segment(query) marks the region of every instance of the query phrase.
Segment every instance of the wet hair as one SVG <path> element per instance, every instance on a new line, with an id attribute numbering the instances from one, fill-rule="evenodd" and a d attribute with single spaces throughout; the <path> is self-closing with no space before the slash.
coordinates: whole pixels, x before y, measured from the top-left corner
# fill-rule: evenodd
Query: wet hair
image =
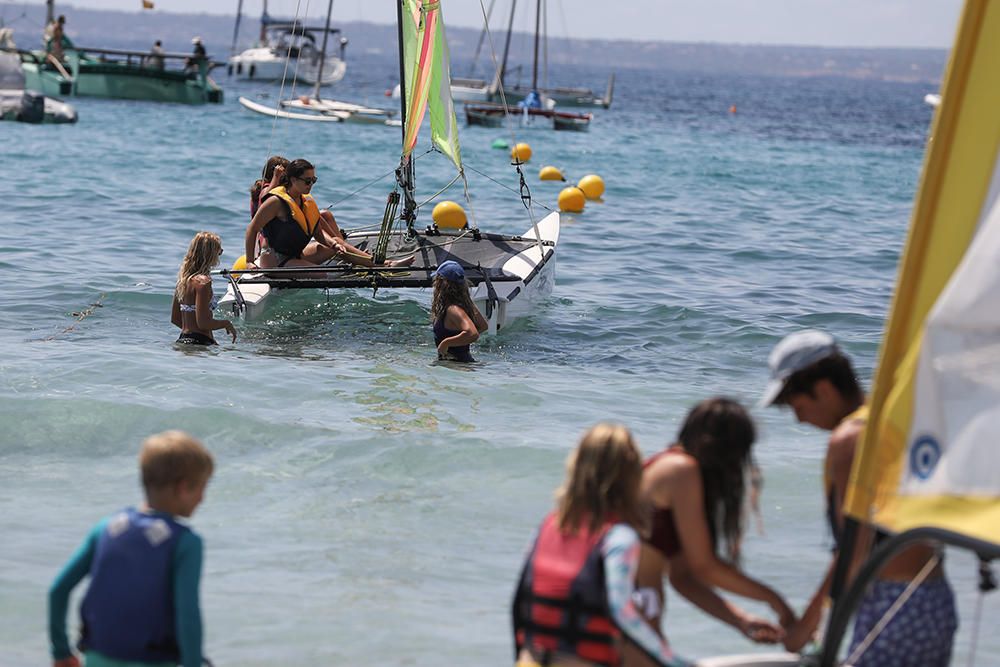
<path id="1" fill-rule="evenodd" d="M 744 407 L 730 398 L 716 397 L 699 402 L 688 414 L 682 426 L 677 439 L 683 449 L 697 461 L 702 477 L 704 492 L 704 507 L 713 548 L 718 551 L 720 538 L 726 542 L 725 552 L 731 562 L 738 563 L 743 526 L 745 492 L 747 479 L 753 469 L 751 451 L 756 435 L 753 421 Z"/>
<path id="2" fill-rule="evenodd" d="M 217 234 L 210 232 L 198 232 L 190 243 L 186 254 L 179 270 L 175 290 L 175 294 L 178 301 L 183 301 L 189 279 L 194 276 L 206 274 L 219 262 L 220 253 L 222 249 L 221 240 Z"/>
<path id="3" fill-rule="evenodd" d="M 143 442 L 139 460 L 143 487 L 148 491 L 153 490 L 167 489 L 181 482 L 196 482 L 207 481 L 214 471 L 214 459 L 200 441 L 180 430 L 169 430 L 149 437 Z"/>
<path id="4" fill-rule="evenodd" d="M 269 158 L 262 171 L 261 178 L 255 181 L 250 190 L 252 201 L 257 202 L 264 186 L 271 182 L 276 166 L 288 167 L 290 161 L 282 156 L 275 155 Z"/>
<path id="5" fill-rule="evenodd" d="M 444 316 L 451 305 L 459 305 L 471 319 L 476 309 L 472 300 L 468 285 L 465 280 L 457 281 L 449 280 L 440 276 L 435 276 L 433 283 L 433 295 L 432 295 L 430 316 L 432 323 L 437 321 Z"/>
<path id="6" fill-rule="evenodd" d="M 642 532 L 644 523 L 639 494 L 642 471 L 641 456 L 629 430 L 623 425 L 603 422 L 595 425 L 586 432 L 576 448 L 566 460 L 566 480 L 556 493 L 559 528 L 564 533 L 576 533 L 587 521 L 590 530 L 596 530 L 607 521 L 625 522 Z"/>
<path id="7" fill-rule="evenodd" d="M 859 382 L 849 359 L 840 352 L 836 352 L 831 355 L 789 376 L 782 390 L 775 399 L 773 403 L 777 405 L 787 405 L 791 397 L 798 394 L 806 394 L 815 399 L 815 384 L 824 379 L 828 380 L 845 399 L 863 400 L 864 393 Z"/>
<path id="8" fill-rule="evenodd" d="M 307 171 L 314 170 L 314 166 L 308 161 L 304 159 L 297 159 L 290 162 L 286 165 L 285 171 L 281 179 L 281 184 L 287 188 L 291 185 L 291 179 L 294 177 L 300 177 Z"/>

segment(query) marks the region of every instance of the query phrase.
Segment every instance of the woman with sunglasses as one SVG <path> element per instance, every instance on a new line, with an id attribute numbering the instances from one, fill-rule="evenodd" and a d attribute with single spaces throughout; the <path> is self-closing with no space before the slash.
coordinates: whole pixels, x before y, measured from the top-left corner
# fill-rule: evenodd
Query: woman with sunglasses
<path id="1" fill-rule="evenodd" d="M 216 301 L 213 297 L 210 272 L 219 262 L 223 250 L 219 236 L 210 232 L 199 232 L 191 241 L 179 271 L 172 306 L 172 323 L 182 330 L 177 343 L 195 345 L 216 345 L 213 330 L 224 329 L 232 336 L 232 341 L 236 342 L 237 334 L 234 325 L 228 320 L 215 319 L 212 313 L 216 306 Z"/>
<path id="2" fill-rule="evenodd" d="M 247 263 L 247 269 L 285 267 L 308 267 L 322 264 L 334 257 L 361 266 L 374 266 L 373 256 L 347 243 L 332 217 L 323 216 L 310 192 L 317 180 L 314 167 L 308 160 L 298 159 L 288 164 L 280 178 L 280 185 L 270 189 L 247 229 L 245 240 L 246 257 L 256 259 Z M 267 246 L 256 258 L 254 252 L 258 232 L 262 232 L 267 241 Z M 412 256 L 403 260 L 388 260 L 384 266 L 407 266 L 415 260 Z"/>

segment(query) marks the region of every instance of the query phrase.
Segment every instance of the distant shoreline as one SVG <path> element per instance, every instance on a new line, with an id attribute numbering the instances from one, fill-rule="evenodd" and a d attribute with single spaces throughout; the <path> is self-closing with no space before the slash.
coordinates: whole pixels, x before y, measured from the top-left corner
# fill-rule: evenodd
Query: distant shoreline
<path id="1" fill-rule="evenodd" d="M 940 84 L 948 53 L 946 49 L 882 47 L 862 48 L 696 42 L 672 42 L 553 38 L 549 39 L 549 61 L 552 66 L 588 67 L 603 71 L 618 69 L 655 69 L 705 73 L 807 77 L 828 76 L 872 80 Z M 168 50 L 188 51 L 191 36 L 201 35 L 215 59 L 225 59 L 229 54 L 235 15 L 175 13 L 160 10 L 150 11 L 97 10 L 61 5 L 59 11 L 68 16 L 68 35 L 81 46 L 146 49 L 159 38 Z M 365 22 L 336 23 L 350 41 L 348 58 L 387 59 L 395 58 L 395 26 Z M 44 6 L 0 1 L 0 20 L 13 31 L 20 48 L 37 48 L 44 20 Z M 451 26 L 448 32 L 454 71 L 463 72 L 479 37 L 479 30 Z M 524 58 L 531 35 L 515 32 L 512 39 L 512 65 L 525 65 Z M 253 43 L 258 25 L 256 17 L 247 16 L 241 25 L 239 49 Z"/>

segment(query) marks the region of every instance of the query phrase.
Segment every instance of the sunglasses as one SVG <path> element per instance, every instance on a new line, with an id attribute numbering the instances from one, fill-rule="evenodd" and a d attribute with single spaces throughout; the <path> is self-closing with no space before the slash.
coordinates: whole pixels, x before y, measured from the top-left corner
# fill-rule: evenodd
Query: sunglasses
<path id="1" fill-rule="evenodd" d="M 310 186 L 316 183 L 319 179 L 315 177 L 311 178 L 293 177 L 295 178 Z"/>

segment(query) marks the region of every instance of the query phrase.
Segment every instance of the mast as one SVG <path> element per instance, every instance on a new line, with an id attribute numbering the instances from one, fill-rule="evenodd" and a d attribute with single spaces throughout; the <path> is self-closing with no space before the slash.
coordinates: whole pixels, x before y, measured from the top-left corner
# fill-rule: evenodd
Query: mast
<path id="1" fill-rule="evenodd" d="M 333 0 L 329 0 L 321 51 L 321 55 L 317 71 L 317 78 L 315 88 L 314 96 L 318 101 L 320 98 L 320 90 L 322 83 L 323 66 L 326 58 L 326 52 L 330 27 L 331 16 L 332 12 Z"/>
<path id="2" fill-rule="evenodd" d="M 542 0 L 537 0 L 536 7 L 536 20 L 534 42 L 533 73 L 532 76 L 532 92 L 538 89 L 538 55 L 539 49 L 540 27 Z"/>
<path id="3" fill-rule="evenodd" d="M 54 0 L 46 0 L 46 27 L 54 21 Z"/>
<path id="4" fill-rule="evenodd" d="M 516 0 L 512 0 L 511 9 L 508 24 L 508 28 L 505 40 L 505 45 L 499 75 L 499 87 L 503 88 L 508 58 L 514 18 L 516 6 Z"/>
<path id="5" fill-rule="evenodd" d="M 270 22 L 270 18 L 267 9 L 267 0 L 263 0 L 263 6 L 260 24 L 259 44 L 263 46 L 266 42 L 266 30 L 267 26 Z"/>
<path id="6" fill-rule="evenodd" d="M 231 47 L 231 55 L 235 55 L 241 19 L 243 0 L 239 0 Z"/>
<path id="7" fill-rule="evenodd" d="M 401 217 L 407 224 L 408 233 L 412 233 L 412 229 L 416 216 L 415 212 L 416 206 L 413 198 L 414 186 L 414 178 L 413 161 L 410 156 L 401 157 L 401 162 L 396 174 L 398 184 L 403 191 L 404 203 L 404 209 Z M 406 92 L 406 82 L 403 28 L 403 0 L 397 0 L 397 15 L 400 91 L 401 133 L 401 140 L 404 144 L 406 140 L 406 111 L 407 107 Z"/>

